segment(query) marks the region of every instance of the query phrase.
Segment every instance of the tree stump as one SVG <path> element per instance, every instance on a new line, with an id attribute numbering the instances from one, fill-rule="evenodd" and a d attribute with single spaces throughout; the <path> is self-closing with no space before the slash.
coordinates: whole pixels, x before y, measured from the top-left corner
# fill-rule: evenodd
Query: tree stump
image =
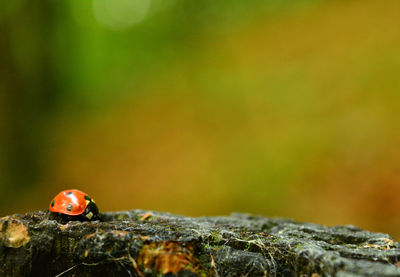
<path id="1" fill-rule="evenodd" d="M 58 276 L 219 276 L 341 276 L 400 276 L 400 269 L 397 264 L 400 259 L 399 242 L 394 242 L 388 234 L 367 232 L 352 226 L 329 227 L 308 223 L 301 223 L 286 219 L 236 214 L 230 216 L 193 218 L 163 213 L 138 210 L 102 213 L 99 220 L 82 222 L 40 211 L 19 215 L 11 215 L 0 219 L 0 276 Z"/>

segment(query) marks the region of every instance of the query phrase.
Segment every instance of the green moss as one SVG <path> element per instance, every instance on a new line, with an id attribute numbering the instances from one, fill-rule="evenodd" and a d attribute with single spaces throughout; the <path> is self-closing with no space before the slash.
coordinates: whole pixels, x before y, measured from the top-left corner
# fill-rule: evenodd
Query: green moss
<path id="1" fill-rule="evenodd" d="M 222 235 L 217 231 L 215 231 L 211 233 L 211 239 L 213 244 L 219 244 L 222 238 Z"/>
<path id="2" fill-rule="evenodd" d="M 119 219 L 119 221 L 127 218 L 127 215 L 123 214 L 119 214 L 117 218 L 118 221 Z"/>

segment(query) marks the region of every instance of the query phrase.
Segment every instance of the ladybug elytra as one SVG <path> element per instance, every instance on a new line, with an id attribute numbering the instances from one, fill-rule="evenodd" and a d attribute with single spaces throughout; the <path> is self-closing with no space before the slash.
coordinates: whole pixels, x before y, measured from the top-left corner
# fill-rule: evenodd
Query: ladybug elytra
<path id="1" fill-rule="evenodd" d="M 51 202 L 49 208 L 49 212 L 59 213 L 71 216 L 83 216 L 84 219 L 92 220 L 96 218 L 99 212 L 94 200 L 89 197 L 88 194 L 76 189 L 62 190 Z"/>

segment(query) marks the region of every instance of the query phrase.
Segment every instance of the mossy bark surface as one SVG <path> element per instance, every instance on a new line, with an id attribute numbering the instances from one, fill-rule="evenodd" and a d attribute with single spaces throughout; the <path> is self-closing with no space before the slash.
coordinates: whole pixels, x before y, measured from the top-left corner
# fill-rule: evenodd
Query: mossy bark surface
<path id="1" fill-rule="evenodd" d="M 350 226 L 327 227 L 315 224 L 295 222 L 291 220 L 239 214 L 221 217 L 203 217 L 195 218 L 138 210 L 102 213 L 99 220 L 82 222 L 73 220 L 42 211 L 0 218 L 0 276 L 156 276 L 342 276 L 400 276 L 400 269 L 397 264 L 400 259 L 400 244 L 392 240 L 387 234 L 369 232 Z"/>

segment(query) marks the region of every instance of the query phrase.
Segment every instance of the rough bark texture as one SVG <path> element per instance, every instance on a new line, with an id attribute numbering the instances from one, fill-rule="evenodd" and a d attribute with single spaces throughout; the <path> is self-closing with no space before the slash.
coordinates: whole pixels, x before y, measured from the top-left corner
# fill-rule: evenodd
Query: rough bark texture
<path id="1" fill-rule="evenodd" d="M 74 221 L 42 211 L 19 215 L 8 216 L 0 219 L 0 276 L 249 276 L 400 276 L 400 268 L 396 265 L 400 258 L 399 243 L 393 242 L 388 234 L 367 232 L 352 226 L 327 227 L 314 224 L 300 223 L 285 219 L 269 218 L 239 214 L 223 217 L 208 217 L 192 218 L 162 213 L 134 210 L 100 214 L 100 220 L 89 222 Z"/>

